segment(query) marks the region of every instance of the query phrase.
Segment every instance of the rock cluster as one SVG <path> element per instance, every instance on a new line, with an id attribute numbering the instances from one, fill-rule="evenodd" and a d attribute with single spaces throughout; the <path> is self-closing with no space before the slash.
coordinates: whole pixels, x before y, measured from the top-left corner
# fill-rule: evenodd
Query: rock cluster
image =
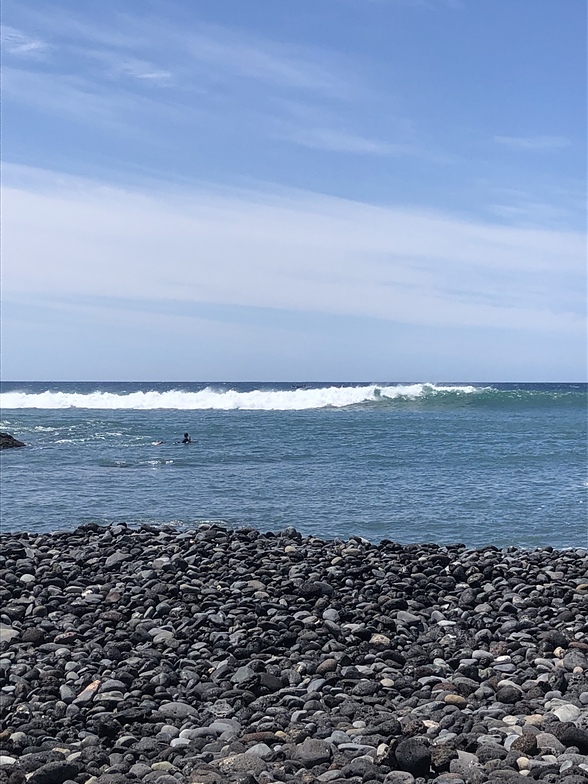
<path id="1" fill-rule="evenodd" d="M 12 448 L 17 447 L 23 447 L 27 445 L 11 435 L 7 433 L 0 432 L 0 449 Z"/>
<path id="2" fill-rule="evenodd" d="M 359 538 L 325 541 L 289 530 L 276 534 L 206 525 L 190 531 L 119 525 L 104 528 L 91 524 L 63 534 L 4 534 L 0 559 L 0 697 L 3 729 L 0 735 L 0 782 L 39 784 L 183 784 L 268 784 L 274 782 L 341 784 L 471 784 L 539 781 L 545 784 L 588 784 L 588 551 L 521 550 L 425 544 L 404 546 L 385 540 L 377 545 Z"/>

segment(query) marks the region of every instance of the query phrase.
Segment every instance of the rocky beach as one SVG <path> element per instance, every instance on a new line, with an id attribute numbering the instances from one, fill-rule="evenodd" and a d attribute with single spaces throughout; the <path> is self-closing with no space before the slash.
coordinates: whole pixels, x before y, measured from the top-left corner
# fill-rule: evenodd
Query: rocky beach
<path id="1" fill-rule="evenodd" d="M 588 784 L 588 550 L 468 548 L 463 545 L 372 543 L 358 537 L 326 541 L 288 529 L 277 534 L 205 524 L 193 529 L 88 525 L 66 533 L 4 533 L 0 558 L 0 671 L 1 687 L 0 782 L 39 784 L 152 784 L 267 784 L 271 782 L 373 784 L 471 784 L 540 781 L 546 784 Z"/>

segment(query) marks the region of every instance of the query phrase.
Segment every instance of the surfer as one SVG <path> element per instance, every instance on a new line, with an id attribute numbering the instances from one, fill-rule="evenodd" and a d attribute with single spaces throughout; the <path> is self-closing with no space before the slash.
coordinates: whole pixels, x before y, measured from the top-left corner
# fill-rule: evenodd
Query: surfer
<path id="1" fill-rule="evenodd" d="M 181 443 L 184 444 L 188 444 L 192 443 L 192 440 L 188 433 L 186 432 L 184 435 Z"/>

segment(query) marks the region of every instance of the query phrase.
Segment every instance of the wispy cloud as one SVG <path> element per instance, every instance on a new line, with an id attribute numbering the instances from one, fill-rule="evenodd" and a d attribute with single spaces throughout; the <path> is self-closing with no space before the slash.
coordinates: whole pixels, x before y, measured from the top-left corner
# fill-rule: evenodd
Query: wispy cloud
<path id="1" fill-rule="evenodd" d="M 143 60 L 132 59 L 121 63 L 120 69 L 124 73 L 130 76 L 140 79 L 159 82 L 169 80 L 172 76 L 170 71 L 159 69 L 152 64 Z"/>
<path id="2" fill-rule="evenodd" d="M 419 151 L 411 145 L 390 143 L 338 130 L 325 128 L 295 129 L 284 136 L 290 140 L 301 145 L 316 149 L 337 152 L 342 152 L 388 156 L 418 155 Z"/>
<path id="3" fill-rule="evenodd" d="M 141 73 L 155 73 L 159 77 L 168 70 L 150 66 L 154 52 L 176 62 L 180 70 L 192 73 L 194 77 L 203 76 L 217 83 L 229 77 L 237 77 L 276 86 L 284 89 L 309 90 L 341 96 L 349 91 L 357 83 L 352 70 L 344 69 L 343 60 L 335 54 L 316 47 L 276 40 L 225 26 L 204 23 L 195 18 L 189 26 L 182 26 L 165 16 L 117 14 L 116 25 L 91 24 L 81 16 L 52 9 L 50 14 L 37 10 L 25 9 L 24 17 L 38 28 L 43 29 L 62 46 L 83 54 L 85 45 L 89 56 L 95 58 L 98 50 L 106 57 L 126 57 L 137 65 L 142 62 L 149 67 Z"/>
<path id="4" fill-rule="evenodd" d="M 522 200 L 514 204 L 493 204 L 489 206 L 490 211 L 502 218 L 521 224 L 533 226 L 554 226 L 566 221 L 569 216 L 569 211 L 560 205 L 544 203 L 530 200 L 526 201 Z"/>
<path id="5" fill-rule="evenodd" d="M 35 38 L 10 26 L 2 25 L 1 34 L 2 47 L 5 53 L 22 57 L 29 57 L 36 58 L 46 53 L 49 48 L 47 43 L 37 38 Z"/>
<path id="6" fill-rule="evenodd" d="M 125 127 L 122 117 L 133 109 L 135 101 L 132 95 L 122 96 L 102 89 L 80 76 L 35 72 L 28 70 L 5 67 L 3 71 L 3 89 L 4 97 L 20 103 L 25 103 L 69 119 L 75 119 L 81 122 L 91 124 L 97 121 L 107 123 L 110 129 L 114 123 L 120 130 Z"/>
<path id="7" fill-rule="evenodd" d="M 268 133 L 274 137 L 301 146 L 320 151 L 386 157 L 416 157 L 438 162 L 447 162 L 447 158 L 432 151 L 420 142 L 413 123 L 405 117 L 398 116 L 386 117 L 385 122 L 380 124 L 381 137 L 363 132 L 361 128 L 370 127 L 364 116 L 352 116 L 339 106 L 333 105 L 326 106 L 323 102 L 287 99 L 279 101 L 280 119 L 275 120 L 271 126 L 266 123 Z"/>
<path id="8" fill-rule="evenodd" d="M 403 6 L 408 7 L 434 9 L 439 7 L 453 9 L 461 9 L 465 6 L 463 0 L 345 0 L 350 3 L 357 5 L 365 6 L 366 2 L 375 5 L 384 5 Z"/>
<path id="9" fill-rule="evenodd" d="M 570 229 L 585 230 L 586 222 L 586 186 L 580 175 L 577 179 L 560 180 L 555 182 L 542 178 L 532 179 L 528 178 L 525 188 L 517 187 L 506 187 L 504 180 L 499 185 L 487 181 L 483 183 L 484 195 L 488 199 L 484 211 L 513 225 L 554 229 Z"/>
<path id="10" fill-rule="evenodd" d="M 345 83 L 328 62 L 328 56 L 319 50 L 255 37 L 248 34 L 210 25 L 201 25 L 196 33 L 181 37 L 180 45 L 187 49 L 194 59 L 220 69 L 219 73 L 228 72 L 243 78 L 257 80 L 291 89 L 307 89 L 338 94 L 344 91 Z M 170 29 L 168 33 L 176 37 L 178 32 Z"/>
<path id="11" fill-rule="evenodd" d="M 104 68 L 107 75 L 112 78 L 127 77 L 159 83 L 169 83 L 173 75 L 171 71 L 144 59 L 133 57 L 125 52 L 121 53 L 115 50 L 105 49 L 82 49 L 75 47 L 75 54 L 86 60 L 93 61 Z"/>
<path id="12" fill-rule="evenodd" d="M 564 137 L 558 136 L 543 136 L 539 135 L 535 136 L 520 137 L 514 136 L 502 136 L 498 135 L 494 137 L 494 141 L 499 144 L 512 149 L 535 151 L 548 151 L 561 149 L 570 145 L 570 140 Z"/>
<path id="13" fill-rule="evenodd" d="M 329 197 L 303 191 L 255 192 L 209 189 L 132 192 L 76 178 L 61 178 L 47 172 L 7 167 L 4 214 L 6 257 L 14 261 L 4 272 L 5 294 L 41 294 L 45 296 L 115 296 L 149 300 L 158 299 L 372 317 L 410 324 L 471 327 L 478 326 L 579 333 L 584 327 L 585 246 L 580 234 L 469 221 L 439 212 L 374 205 Z"/>
<path id="14" fill-rule="evenodd" d="M 433 163 L 444 164 L 450 162 L 450 157 L 432 151 L 425 146 L 417 143 L 410 143 L 386 141 L 332 127 L 306 127 L 282 122 L 277 125 L 278 129 L 275 135 L 280 138 L 301 146 L 327 152 L 341 153 L 376 156 L 394 158 L 409 157 L 422 159 Z M 344 119 L 340 119 L 338 123 L 345 123 Z M 331 118 L 334 124 L 337 118 Z"/>
<path id="15" fill-rule="evenodd" d="M 140 48 L 149 46 L 150 41 L 141 34 L 132 23 L 131 17 L 125 17 L 120 13 L 109 23 L 106 12 L 97 17 L 88 16 L 83 13 L 75 13 L 71 7 L 65 8 L 56 3 L 49 6 L 19 2 L 11 10 L 11 17 L 19 20 L 20 26 L 42 31 L 44 35 L 52 41 L 67 42 L 81 42 L 100 45 L 106 48 Z"/>
<path id="16" fill-rule="evenodd" d="M 117 15 L 116 28 L 89 24 L 86 19 L 74 16 L 27 10 L 30 26 L 47 33 L 55 53 L 50 71 L 43 68 L 6 68 L 5 98 L 91 124 L 100 132 L 95 122 L 98 115 L 145 136 L 159 123 L 168 123 L 173 114 L 174 129 L 181 137 L 197 114 L 202 127 L 215 128 L 238 113 L 240 127 L 254 138 L 282 139 L 319 149 L 389 155 L 408 153 L 408 149 L 347 132 L 318 131 L 313 138 L 277 132 L 275 127 L 289 125 L 287 103 L 321 101 L 338 124 L 338 113 L 349 113 L 351 96 L 363 101 L 369 91 L 360 89 L 359 80 L 342 57 L 326 50 L 285 42 L 195 20 L 186 29 L 164 17 Z M 144 91 L 149 86 L 167 88 L 163 91 Z"/>

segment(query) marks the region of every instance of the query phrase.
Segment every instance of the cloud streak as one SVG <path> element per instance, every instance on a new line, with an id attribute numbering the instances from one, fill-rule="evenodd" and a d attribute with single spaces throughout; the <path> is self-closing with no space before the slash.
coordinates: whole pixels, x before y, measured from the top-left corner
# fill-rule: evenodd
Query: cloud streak
<path id="1" fill-rule="evenodd" d="M 194 302 L 370 317 L 405 323 L 441 326 L 520 328 L 535 331 L 577 332 L 583 328 L 585 269 L 583 236 L 572 232 L 526 229 L 469 221 L 441 213 L 394 207 L 382 207 L 300 191 L 241 191 L 204 188 L 189 190 L 130 191 L 76 178 L 61 178 L 50 173 L 8 166 L 4 212 L 5 257 L 14 261 L 4 271 L 4 295 L 127 297 L 133 299 Z M 32 232 L 30 215 L 36 216 Z"/>
<path id="2" fill-rule="evenodd" d="M 269 41 L 216 26 L 206 25 L 199 32 L 186 36 L 179 35 L 177 30 L 168 30 L 168 35 L 181 47 L 188 51 L 195 61 L 214 66 L 218 71 L 291 89 L 301 89 L 338 94 L 344 91 L 344 83 L 331 66 L 326 55 L 310 48 Z"/>
<path id="3" fill-rule="evenodd" d="M 24 103 L 68 120 L 74 119 L 84 124 L 105 123 L 104 127 L 111 129 L 115 126 L 122 131 L 128 124 L 126 120 L 131 112 L 137 110 L 141 100 L 131 94 L 113 93 L 90 83 L 83 77 L 50 73 L 37 73 L 17 68 L 3 67 L 3 91 L 5 99 L 9 98 L 16 103 Z"/>
<path id="4" fill-rule="evenodd" d="M 141 62 L 149 73 L 176 71 L 186 79 L 202 79 L 217 84 L 236 78 L 273 86 L 285 90 L 302 90 L 328 94 L 340 99 L 347 95 L 359 81 L 334 53 L 310 46 L 275 40 L 223 26 L 195 21 L 184 27 L 164 16 L 133 16 L 121 13 L 116 16 L 116 28 L 87 23 L 82 17 L 61 14 L 53 8 L 50 15 L 37 11 L 25 15 L 35 27 L 45 29 L 54 42 L 56 49 L 74 56 L 80 60 L 102 58 L 104 62 L 126 60 L 142 72 Z M 8 53 L 16 53 L 28 47 L 47 46 L 12 28 L 6 28 Z M 168 61 L 165 67 L 151 67 L 152 56 Z"/>
<path id="5" fill-rule="evenodd" d="M 141 60 L 130 59 L 132 60 L 123 61 L 120 66 L 120 70 L 127 75 L 141 79 L 158 81 L 166 81 L 170 79 L 172 75 L 170 71 L 160 69 L 148 62 Z"/>
<path id="6" fill-rule="evenodd" d="M 352 106 L 370 99 L 370 93 L 346 60 L 329 51 L 275 40 L 217 25 L 196 22 L 185 28 L 164 18 L 118 15 L 116 30 L 88 24 L 80 17 L 28 12 L 29 24 L 46 32 L 51 42 L 51 69 L 27 66 L 8 60 L 5 69 L 5 99 L 90 124 L 100 133 L 96 118 L 103 117 L 107 127 L 128 125 L 145 137 L 154 123 L 173 120 L 175 132 L 181 137 L 197 116 L 212 127 L 239 115 L 241 127 L 261 139 L 271 139 L 330 152 L 391 156 L 420 155 L 409 142 L 369 138 L 353 130 L 354 119 L 347 117 Z M 328 123 L 311 131 L 301 130 L 303 125 L 292 121 L 290 108 L 296 101 L 308 117 L 328 115 Z M 11 33 L 14 51 L 30 39 L 23 33 Z M 145 92 L 147 87 L 160 87 L 164 90 Z"/>
<path id="7" fill-rule="evenodd" d="M 5 54 L 12 55 L 23 58 L 37 58 L 44 55 L 48 51 L 49 47 L 47 43 L 37 38 L 32 37 L 25 33 L 10 26 L 2 25 L 1 34 L 2 47 Z"/>
<path id="8" fill-rule="evenodd" d="M 415 156 L 420 157 L 424 154 L 414 146 L 406 144 L 395 144 L 335 129 L 323 128 L 311 128 L 309 129 L 297 129 L 284 134 L 284 138 L 306 147 L 333 152 L 344 152 L 356 154 L 365 154 L 395 157 L 402 156 Z"/>
<path id="9" fill-rule="evenodd" d="M 550 151 L 562 149 L 570 145 L 570 140 L 564 137 L 558 136 L 540 136 L 542 135 L 524 137 L 510 136 L 498 136 L 493 137 L 496 143 L 514 150 L 543 151 Z"/>

